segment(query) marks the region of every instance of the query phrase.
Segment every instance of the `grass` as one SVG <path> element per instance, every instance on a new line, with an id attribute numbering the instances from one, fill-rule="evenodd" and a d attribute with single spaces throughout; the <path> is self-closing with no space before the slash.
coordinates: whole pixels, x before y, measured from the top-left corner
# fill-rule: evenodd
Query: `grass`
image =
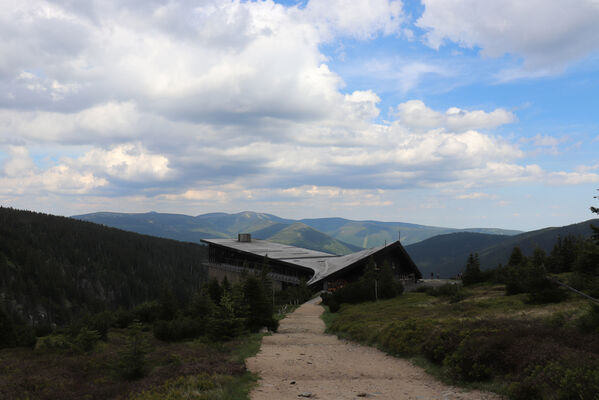
<path id="1" fill-rule="evenodd" d="M 586 301 L 573 297 L 563 303 L 540 305 L 526 304 L 526 295 L 505 296 L 505 286 L 485 283 L 471 286 L 462 300 L 452 303 L 450 298 L 413 292 L 388 300 L 351 305 L 344 304 L 338 313 L 332 314 L 326 309 L 322 317 L 329 333 L 376 347 L 393 355 L 407 357 L 440 380 L 467 388 L 493 391 L 515 399 L 534 398 L 567 398 L 596 399 L 599 394 L 599 335 L 582 333 L 576 330 L 582 315 L 590 310 Z M 577 383 L 581 389 L 569 396 L 565 378 Z"/>
<path id="2" fill-rule="evenodd" d="M 203 339 L 174 343 L 167 343 L 156 340 L 149 329 L 142 334 L 150 345 L 150 350 L 146 357 L 146 376 L 134 381 L 127 381 L 120 376 L 116 367 L 120 352 L 124 350 L 127 338 L 127 329 L 110 330 L 107 343 L 101 342 L 89 354 L 60 350 L 37 351 L 21 348 L 0 350 L 0 398 L 13 399 L 107 399 L 111 398 L 126 399 L 240 399 L 249 399 L 248 394 L 258 378 L 245 370 L 244 359 L 258 352 L 262 335 L 258 334 L 247 335 L 225 343 L 213 343 Z"/>
<path id="3" fill-rule="evenodd" d="M 328 330 L 335 320 L 336 318 L 339 314 L 337 313 L 331 313 L 328 308 L 330 307 L 322 305 L 325 310 L 321 315 L 321 319 L 324 321 L 326 329 Z"/>
<path id="4" fill-rule="evenodd" d="M 234 376 L 219 374 L 203 374 L 186 376 L 182 376 L 166 381 L 160 386 L 147 391 L 142 392 L 129 397 L 130 400 L 182 400 L 186 399 L 203 400 L 243 400 L 248 399 L 249 392 L 258 379 L 252 374 L 246 373 L 239 376 Z"/>

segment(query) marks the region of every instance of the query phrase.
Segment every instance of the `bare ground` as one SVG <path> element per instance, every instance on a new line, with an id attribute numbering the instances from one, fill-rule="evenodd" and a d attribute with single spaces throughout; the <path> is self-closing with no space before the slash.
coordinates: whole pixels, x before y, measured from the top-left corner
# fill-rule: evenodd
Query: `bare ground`
<path id="1" fill-rule="evenodd" d="M 320 316 L 323 309 L 313 301 L 303 305 L 281 322 L 278 333 L 264 337 L 260 352 L 255 356 L 245 361 L 248 369 L 261 377 L 259 384 L 251 393 L 251 400 L 279 400 L 308 398 L 337 400 L 370 398 L 384 400 L 410 399 L 427 400 L 437 399 L 458 400 L 472 400 L 477 399 L 494 400 L 502 398 L 497 395 L 478 391 L 465 391 L 439 382 L 409 361 L 392 357 L 376 349 L 339 339 L 334 336 L 325 334 L 325 326 Z"/>

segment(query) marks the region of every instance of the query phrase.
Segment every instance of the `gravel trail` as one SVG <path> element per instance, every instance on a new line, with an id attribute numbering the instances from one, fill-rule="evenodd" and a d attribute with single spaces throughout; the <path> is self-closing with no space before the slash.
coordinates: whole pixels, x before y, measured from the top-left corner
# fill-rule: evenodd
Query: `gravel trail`
<path id="1" fill-rule="evenodd" d="M 260 353 L 246 361 L 247 368 L 261 377 L 258 385 L 251 393 L 251 400 L 280 400 L 308 398 L 326 400 L 362 399 L 367 398 L 382 400 L 415 399 L 422 400 L 444 399 L 451 400 L 472 400 L 476 399 L 495 400 L 502 398 L 494 394 L 464 390 L 443 384 L 406 360 L 391 357 L 376 349 L 339 339 L 324 333 L 325 326 L 320 316 L 324 309 L 313 301 L 303 305 L 281 321 L 278 333 L 263 338 Z"/>

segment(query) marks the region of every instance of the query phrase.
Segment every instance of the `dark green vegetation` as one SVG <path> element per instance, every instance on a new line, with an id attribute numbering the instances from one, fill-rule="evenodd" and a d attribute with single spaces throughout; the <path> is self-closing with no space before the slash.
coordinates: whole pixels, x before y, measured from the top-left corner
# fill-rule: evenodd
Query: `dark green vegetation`
<path id="1" fill-rule="evenodd" d="M 591 227 L 593 231 L 593 239 L 599 246 L 599 226 L 593 225 Z M 596 213 L 594 214 L 599 214 L 599 208 L 598 208 L 591 206 L 590 208 L 591 212 Z M 595 196 L 594 198 L 599 199 L 599 196 Z"/>
<path id="2" fill-rule="evenodd" d="M 529 304 L 526 294 L 506 296 L 504 285 L 478 284 L 469 288 L 467 296 L 461 301 L 452 301 L 450 296 L 431 296 L 425 293 L 408 293 L 394 299 L 353 305 L 343 305 L 329 327 L 329 331 L 343 337 L 375 345 L 394 355 L 426 359 L 425 366 L 443 380 L 497 391 L 515 399 L 595 399 L 599 392 L 599 336 L 596 330 L 599 325 L 599 312 L 582 300 L 575 298 L 558 304 L 542 305 Z M 588 319 L 593 319 L 591 333 L 584 327 Z"/>
<path id="3" fill-rule="evenodd" d="M 436 288 L 424 287 L 417 293 L 409 293 L 394 299 L 353 305 L 343 304 L 337 314 L 327 316 L 330 331 L 340 336 L 374 345 L 394 355 L 413 357 L 444 381 L 496 391 L 514 399 L 597 399 L 599 395 L 599 306 L 557 285 L 556 279 L 592 296 L 599 297 L 599 246 L 591 240 L 573 236 L 557 239 L 548 255 L 540 249 L 536 249 L 531 257 L 526 257 L 518 247 L 513 248 L 505 266 L 481 272 L 478 253 L 468 255 L 462 283 L 448 284 Z M 549 280 L 547 273 L 554 274 Z"/>
<path id="4" fill-rule="evenodd" d="M 592 235 L 591 224 L 599 225 L 599 218 L 580 223 L 557 228 L 547 228 L 511 236 L 464 232 L 442 235 L 431 238 L 418 243 L 407 245 L 406 250 L 418 266 L 424 277 L 428 277 L 431 272 L 438 274 L 442 277 L 448 277 L 455 276 L 462 271 L 464 262 L 470 253 L 478 253 L 480 260 L 481 268 L 484 270 L 497 267 L 501 263 L 505 263 L 514 247 L 519 247 L 525 255 L 532 255 L 535 249 L 538 248 L 548 253 L 552 250 L 554 244 L 558 237 L 577 236 L 588 238 Z"/>
<path id="5" fill-rule="evenodd" d="M 362 277 L 356 281 L 348 284 L 336 290 L 332 293 L 325 292 L 321 295 L 323 304 L 329 307 L 330 312 L 334 313 L 337 312 L 342 304 L 354 304 L 369 301 L 375 301 L 379 299 L 390 299 L 402 294 L 404 290 L 403 286 L 399 281 L 395 280 L 393 271 L 390 265 L 386 263 L 379 269 L 376 268 L 374 260 L 371 258 Z"/>
<path id="6" fill-rule="evenodd" d="M 62 399 L 66 400 L 93 399 L 172 399 L 248 399 L 247 394 L 256 381 L 256 377 L 246 372 L 243 360 L 258 351 L 261 338 L 259 334 L 245 335 L 224 343 L 214 343 L 202 339 L 191 341 L 167 343 L 157 340 L 145 324 L 142 328 L 110 329 L 106 342 L 100 342 L 90 351 L 84 353 L 70 348 L 38 346 L 35 350 L 24 348 L 6 349 L 0 350 L 0 399 Z M 139 377 L 135 380 L 125 379 L 128 377 Z"/>
<path id="7" fill-rule="evenodd" d="M 47 333 L 54 325 L 62 326 L 76 319 L 106 310 L 130 309 L 144 302 L 160 298 L 161 293 L 172 290 L 178 303 L 187 303 L 205 278 L 205 271 L 201 264 L 207 255 L 205 247 L 190 243 L 185 243 L 145 236 L 72 219 L 0 207 L 0 322 L 0 331 L 4 330 L 4 345 L 20 345 L 31 344 L 31 330 L 41 334 Z M 2 323 L 14 326 L 15 332 L 3 327 Z"/>
<path id="8" fill-rule="evenodd" d="M 245 371 L 243 360 L 258 351 L 261 328 L 277 329 L 279 314 L 275 312 L 275 306 L 306 301 L 311 294 L 305 284 L 276 292 L 267 278 L 268 264 L 266 259 L 259 275 L 248 274 L 238 283 L 207 281 L 201 263 L 205 256 L 205 248 L 199 245 L 149 237 L 71 219 L 9 209 L 0 208 L 0 358 L 0 398 L 21 399 L 95 399 L 118 398 L 153 399 L 244 399 L 256 379 Z"/>
<path id="9" fill-rule="evenodd" d="M 213 280 L 204 285 L 188 304 L 180 305 L 170 291 L 164 292 L 157 301 L 143 303 L 130 311 L 104 312 L 83 318 L 38 339 L 34 349 L 26 348 L 0 350 L 0 398 L 73 399 L 85 398 L 94 399 L 119 398 L 144 399 L 245 399 L 256 378 L 245 371 L 243 360 L 257 352 L 261 335 L 257 333 L 264 325 L 274 331 L 279 325 L 272 300 L 303 302 L 311 295 L 305 285 L 273 294 L 265 271 L 260 277 L 250 274 L 241 282 L 233 284 Z"/>
<path id="10" fill-rule="evenodd" d="M 457 229 L 403 223 L 371 221 L 355 221 L 339 218 L 326 218 L 295 220 L 285 219 L 269 214 L 245 212 L 235 214 L 215 213 L 193 216 L 154 213 L 128 214 L 103 212 L 77 216 L 73 217 L 85 220 L 140 233 L 186 241 L 197 242 L 205 238 L 234 237 L 240 232 L 253 234 L 255 238 L 275 241 L 300 247 L 323 251 L 330 251 L 340 254 L 351 253 L 357 249 L 375 247 L 396 241 L 401 230 L 403 245 L 417 242 L 441 234 L 462 231 Z M 462 230 L 464 231 L 500 234 L 516 234 L 520 231 L 478 228 Z M 288 229 L 290 232 L 281 232 Z"/>

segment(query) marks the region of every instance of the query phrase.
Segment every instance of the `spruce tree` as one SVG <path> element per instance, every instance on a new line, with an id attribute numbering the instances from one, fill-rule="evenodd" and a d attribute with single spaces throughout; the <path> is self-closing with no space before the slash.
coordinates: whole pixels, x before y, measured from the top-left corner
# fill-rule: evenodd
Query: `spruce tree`
<path id="1" fill-rule="evenodd" d="M 0 302 L 0 348 L 13 347 L 16 343 L 15 330 L 12 321 L 8 315 L 4 310 Z"/>
<path id="2" fill-rule="evenodd" d="M 246 280 L 244 285 L 245 299 L 249 309 L 247 324 L 250 331 L 256 332 L 265 326 L 271 326 L 273 317 L 273 309 L 272 304 L 263 284 L 263 282 L 250 274 Z"/>
<path id="3" fill-rule="evenodd" d="M 591 225 L 591 227 L 593 231 L 593 235 L 592 237 L 596 244 L 599 245 L 599 227 L 597 226 Z M 591 206 L 590 208 L 591 212 L 596 213 L 594 214 L 599 214 L 599 208 L 598 208 Z M 594 196 L 595 199 L 599 199 L 599 196 Z"/>
<path id="4" fill-rule="evenodd" d="M 477 253 L 470 253 L 469 258 L 468 256 L 466 267 L 462 277 L 462 281 L 463 285 L 470 285 L 476 283 L 481 282 L 483 277 L 480 268 L 480 264 L 479 257 Z"/>
<path id="5" fill-rule="evenodd" d="M 515 246 L 512 251 L 509 258 L 508 263 L 508 265 L 512 266 L 516 266 L 521 264 L 525 261 L 525 257 L 522 252 L 520 248 L 517 246 Z"/>
<path id="6" fill-rule="evenodd" d="M 215 304 L 219 304 L 222 296 L 223 294 L 223 290 L 221 286 L 216 278 L 213 278 L 209 283 L 207 287 L 208 292 L 212 300 Z"/>

